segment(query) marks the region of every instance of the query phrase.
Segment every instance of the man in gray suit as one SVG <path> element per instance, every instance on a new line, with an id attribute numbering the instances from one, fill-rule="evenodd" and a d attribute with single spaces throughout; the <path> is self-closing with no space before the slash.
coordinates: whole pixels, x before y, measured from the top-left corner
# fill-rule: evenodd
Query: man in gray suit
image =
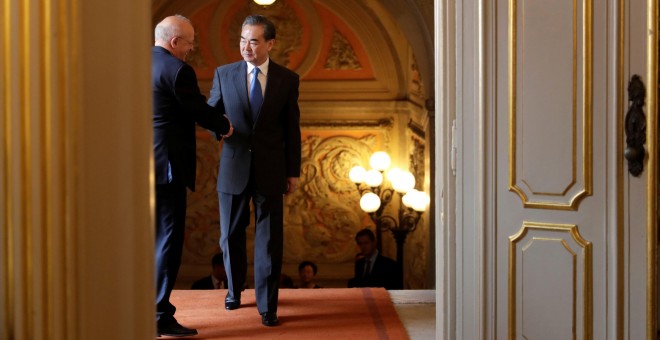
<path id="1" fill-rule="evenodd" d="M 255 208 L 254 276 L 257 307 L 264 325 L 271 326 L 278 324 L 277 311 L 279 282 L 281 272 L 283 247 L 283 195 L 294 192 L 300 175 L 301 154 L 300 113 L 298 105 L 299 85 L 299 75 L 270 60 L 269 53 L 275 42 L 276 33 L 273 23 L 263 16 L 253 15 L 246 18 L 242 26 L 240 50 L 244 60 L 216 68 L 209 104 L 216 107 L 232 121 L 234 131 L 232 136 L 225 139 L 220 160 L 217 188 L 219 197 L 221 228 L 220 246 L 223 252 L 228 281 L 228 291 L 225 301 L 225 309 L 232 310 L 240 307 L 241 290 L 245 283 L 247 268 L 246 241 L 246 229 L 250 222 L 250 200 Z"/>

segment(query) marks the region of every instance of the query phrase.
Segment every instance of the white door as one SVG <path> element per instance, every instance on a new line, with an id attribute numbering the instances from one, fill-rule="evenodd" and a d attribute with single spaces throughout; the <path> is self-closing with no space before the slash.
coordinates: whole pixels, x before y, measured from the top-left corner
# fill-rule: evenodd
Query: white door
<path id="1" fill-rule="evenodd" d="M 457 135 L 456 220 L 455 297 L 456 339 L 655 339 L 655 221 L 656 145 L 656 79 L 657 0 L 505 0 L 474 2 L 456 1 L 456 117 Z M 624 117 L 629 106 L 627 87 L 632 75 L 639 75 L 647 89 L 643 107 L 647 120 L 644 169 L 639 177 L 630 175 L 625 157 Z"/>

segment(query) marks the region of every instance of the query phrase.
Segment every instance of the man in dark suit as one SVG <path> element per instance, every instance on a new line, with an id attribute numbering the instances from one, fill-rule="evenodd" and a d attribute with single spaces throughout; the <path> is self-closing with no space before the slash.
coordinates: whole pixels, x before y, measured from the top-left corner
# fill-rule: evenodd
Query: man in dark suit
<path id="1" fill-rule="evenodd" d="M 380 254 L 376 246 L 377 245 L 374 233 L 369 229 L 364 228 L 356 234 L 355 240 L 361 251 L 361 257 L 356 262 L 354 276 L 348 283 L 348 288 L 359 287 L 383 287 L 388 290 L 395 289 L 403 289 L 401 267 L 397 262 Z"/>
<path id="2" fill-rule="evenodd" d="M 255 208 L 254 276 L 257 307 L 265 326 L 275 326 L 278 322 L 277 314 L 278 290 L 282 263 L 283 233 L 283 195 L 294 191 L 300 174 L 301 154 L 300 113 L 297 101 L 299 92 L 299 75 L 269 60 L 269 53 L 275 41 L 275 27 L 267 18 L 257 15 L 246 17 L 242 26 L 240 50 L 244 60 L 216 68 L 209 103 L 228 115 L 235 128 L 234 135 L 225 139 L 221 154 L 217 188 L 219 197 L 221 228 L 220 246 L 223 252 L 229 287 L 225 302 L 225 308 L 231 310 L 240 307 L 241 290 L 246 280 L 247 265 L 246 246 L 246 229 L 250 222 L 250 200 Z"/>
<path id="3" fill-rule="evenodd" d="M 154 157 L 156 188 L 156 242 L 155 246 L 157 279 L 156 309 L 158 335 L 179 336 L 195 335 L 198 331 L 180 325 L 174 317 L 176 308 L 170 303 L 169 298 L 177 276 L 181 259 L 184 236 L 186 209 L 186 187 L 194 191 L 196 167 L 196 148 L 195 123 L 215 132 L 217 136 L 230 136 L 233 130 L 228 119 L 215 109 L 206 103 L 206 98 L 200 93 L 194 69 L 183 61 L 193 48 L 194 30 L 189 20 L 182 16 L 172 16 L 164 19 L 155 27 L 155 45 L 152 49 L 152 66 Z"/>
<path id="4" fill-rule="evenodd" d="M 228 287 L 227 278 L 226 272 L 224 267 L 223 254 L 219 253 L 214 255 L 212 259 L 212 274 L 196 281 L 192 284 L 191 289 L 196 290 L 226 289 Z"/>

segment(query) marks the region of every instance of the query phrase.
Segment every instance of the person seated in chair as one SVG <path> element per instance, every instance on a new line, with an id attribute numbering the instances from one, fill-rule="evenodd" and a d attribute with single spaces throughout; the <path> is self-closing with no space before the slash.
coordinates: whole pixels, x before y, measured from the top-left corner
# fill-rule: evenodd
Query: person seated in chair
<path id="1" fill-rule="evenodd" d="M 299 288 L 323 288 L 317 284 L 315 279 L 318 269 L 316 264 L 310 261 L 304 261 L 299 264 L 298 270 L 300 279 L 300 283 Z"/>
<path id="2" fill-rule="evenodd" d="M 366 228 L 359 231 L 355 237 L 356 242 L 363 256 L 356 261 L 355 266 L 354 277 L 348 281 L 348 288 L 359 287 L 383 287 L 388 290 L 399 289 L 403 289 L 401 266 L 395 261 L 380 254 L 377 248 L 377 243 L 374 233 L 369 229 Z"/>
<path id="3" fill-rule="evenodd" d="M 223 254 L 220 253 L 213 256 L 212 261 L 212 273 L 208 276 L 201 279 L 193 283 L 191 289 L 198 290 L 223 289 L 227 289 L 227 277 L 224 266 L 223 258 Z"/>

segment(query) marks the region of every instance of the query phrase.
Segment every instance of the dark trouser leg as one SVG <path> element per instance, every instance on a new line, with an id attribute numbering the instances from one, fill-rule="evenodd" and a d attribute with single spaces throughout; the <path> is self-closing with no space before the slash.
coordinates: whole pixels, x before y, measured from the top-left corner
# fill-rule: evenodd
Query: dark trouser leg
<path id="1" fill-rule="evenodd" d="M 157 283 L 156 296 L 157 321 L 162 324 L 166 324 L 174 320 L 175 307 L 169 301 L 170 295 L 177 277 L 181 260 L 185 228 L 186 202 L 186 187 L 182 184 L 171 183 L 156 186 L 156 242 L 155 246 Z"/>
<path id="2" fill-rule="evenodd" d="M 246 281 L 247 267 L 246 240 L 246 229 L 249 224 L 250 199 L 250 195 L 235 195 L 218 192 L 220 213 L 220 247 L 223 252 L 223 259 L 228 281 L 228 294 L 227 298 L 234 300 L 240 300 L 241 292 Z"/>
<path id="3" fill-rule="evenodd" d="M 279 281 L 281 273 L 283 248 L 283 195 L 271 195 L 267 196 L 255 194 L 253 200 L 255 207 L 255 220 L 256 222 L 254 250 L 255 254 L 254 268 L 255 274 L 255 291 L 258 310 L 260 314 L 266 312 L 277 312 Z"/>

